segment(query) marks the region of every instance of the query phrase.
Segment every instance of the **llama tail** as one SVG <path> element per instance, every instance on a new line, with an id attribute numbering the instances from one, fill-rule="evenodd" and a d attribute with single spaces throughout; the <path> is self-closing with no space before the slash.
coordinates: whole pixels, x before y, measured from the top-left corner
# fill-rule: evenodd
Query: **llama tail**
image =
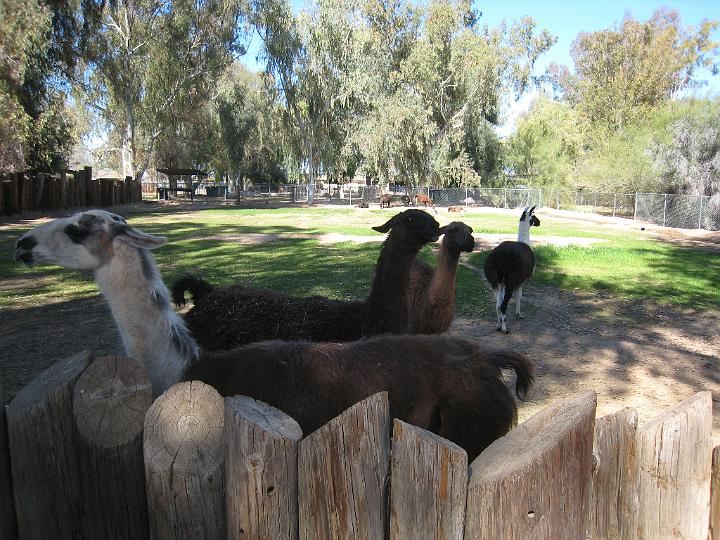
<path id="1" fill-rule="evenodd" d="M 173 302 L 178 306 L 182 306 L 186 303 L 185 292 L 189 291 L 195 301 L 205 296 L 213 290 L 213 286 L 206 281 L 190 274 L 185 274 L 175 281 L 171 288 Z"/>
<path id="2" fill-rule="evenodd" d="M 533 371 L 535 371 L 533 362 L 523 354 L 508 350 L 498 350 L 491 353 L 491 360 L 498 368 L 511 369 L 515 371 L 517 377 L 516 382 L 516 394 L 521 400 L 525 400 L 528 392 L 534 381 L 535 376 Z"/>

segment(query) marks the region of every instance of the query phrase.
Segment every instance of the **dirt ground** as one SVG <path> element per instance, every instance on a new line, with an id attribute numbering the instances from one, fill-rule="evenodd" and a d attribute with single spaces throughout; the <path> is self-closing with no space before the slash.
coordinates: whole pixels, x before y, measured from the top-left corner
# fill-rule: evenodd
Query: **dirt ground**
<path id="1" fill-rule="evenodd" d="M 641 423 L 701 389 L 712 391 L 714 411 L 713 436 L 716 445 L 720 442 L 720 309 L 697 311 L 662 306 L 650 301 L 629 301 L 617 299 L 605 292 L 562 291 L 532 283 L 524 289 L 523 304 L 524 320 L 509 320 L 510 335 L 496 333 L 493 319 L 456 318 L 450 332 L 480 341 L 494 347 L 507 347 L 524 352 L 537 363 L 537 379 L 528 401 L 519 405 L 521 421 L 555 400 L 583 390 L 594 390 L 598 396 L 598 417 L 626 407 L 637 407 Z M 58 359 L 86 348 L 97 354 L 117 353 L 123 349 L 106 303 L 98 296 L 86 299 L 0 312 L 0 369 L 6 401 L 41 371 Z M 638 231 L 643 224 L 626 220 L 553 212 L 554 217 L 576 221 L 595 221 L 606 226 L 631 228 L 641 234 L 720 253 L 720 233 L 675 230 L 645 224 L 646 231 Z M 503 239 L 478 235 L 478 249 L 483 249 Z M 33 287 L 32 282 L 20 283 L 15 280 L 0 286 L 7 288 Z M 494 304 L 490 290 L 478 303 Z M 245 241 L 258 242 L 272 240 L 255 236 Z M 11 226 L 25 228 L 31 224 L 14 222 Z"/>

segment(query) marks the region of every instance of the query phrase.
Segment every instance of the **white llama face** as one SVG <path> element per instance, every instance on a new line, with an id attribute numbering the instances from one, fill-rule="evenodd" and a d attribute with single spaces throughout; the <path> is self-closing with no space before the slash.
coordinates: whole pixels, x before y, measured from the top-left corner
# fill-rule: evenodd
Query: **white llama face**
<path id="1" fill-rule="evenodd" d="M 40 264 L 53 264 L 67 268 L 85 270 L 96 270 L 108 261 L 113 255 L 113 243 L 118 240 L 140 247 L 151 249 L 165 243 L 165 238 L 152 236 L 132 228 L 121 216 L 102 210 L 89 210 L 70 217 L 54 220 L 36 227 L 27 232 L 18 239 L 14 256 L 15 261 L 21 261 L 28 266 L 34 266 Z"/>

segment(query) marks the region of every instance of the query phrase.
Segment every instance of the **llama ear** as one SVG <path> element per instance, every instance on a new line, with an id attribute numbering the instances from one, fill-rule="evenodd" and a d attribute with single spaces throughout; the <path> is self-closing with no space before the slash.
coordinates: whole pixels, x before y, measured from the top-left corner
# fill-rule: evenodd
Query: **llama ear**
<path id="1" fill-rule="evenodd" d="M 524 221 L 526 219 L 527 209 L 525 209 L 522 214 L 520 218 L 520 221 Z"/>
<path id="2" fill-rule="evenodd" d="M 136 247 L 147 249 L 154 249 L 166 243 L 167 239 L 166 237 L 154 236 L 128 226 L 118 228 L 118 238 Z"/>
<path id="3" fill-rule="evenodd" d="M 532 206 L 534 207 L 530 208 L 529 213 L 531 214 L 533 213 L 535 208 L 536 208 L 536 206 Z"/>
<path id="4" fill-rule="evenodd" d="M 375 226 L 372 227 L 373 230 L 383 233 L 386 233 L 391 230 L 395 223 L 397 216 L 398 215 L 394 216 L 384 224 L 383 225 Z"/>

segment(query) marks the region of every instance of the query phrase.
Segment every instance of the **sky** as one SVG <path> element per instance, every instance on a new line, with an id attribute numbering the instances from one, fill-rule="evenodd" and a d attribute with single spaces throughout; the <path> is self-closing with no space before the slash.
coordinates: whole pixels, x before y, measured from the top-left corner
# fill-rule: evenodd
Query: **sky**
<path id="1" fill-rule="evenodd" d="M 589 2 L 567 2 L 548 0 L 511 0 L 503 2 L 474 2 L 474 8 L 483 12 L 478 24 L 496 26 L 504 19 L 511 22 L 527 15 L 533 16 L 539 29 L 546 28 L 557 38 L 557 42 L 536 64 L 535 75 L 541 75 L 551 62 L 560 63 L 573 67 L 570 55 L 571 44 L 579 33 L 597 31 L 619 25 L 625 13 L 629 12 L 637 20 L 647 20 L 657 8 L 664 6 L 675 9 L 680 13 L 682 24 L 697 26 L 704 19 L 720 20 L 720 0 L 690 0 L 665 2 L 648 0 L 608 0 Z M 503 112 L 504 123 L 498 128 L 499 135 L 506 136 L 512 131 L 518 116 L 527 110 L 538 92 L 528 92 L 518 101 L 508 101 Z M 708 85 L 694 92 L 700 95 L 720 95 L 720 75 L 712 76 L 706 72 L 699 77 L 708 80 Z M 255 35 L 248 54 L 241 60 L 252 69 L 260 69 L 255 60 L 259 39 Z M 292 0 L 295 11 L 305 4 L 302 0 Z M 714 33 L 714 39 L 720 41 L 720 29 Z"/>

